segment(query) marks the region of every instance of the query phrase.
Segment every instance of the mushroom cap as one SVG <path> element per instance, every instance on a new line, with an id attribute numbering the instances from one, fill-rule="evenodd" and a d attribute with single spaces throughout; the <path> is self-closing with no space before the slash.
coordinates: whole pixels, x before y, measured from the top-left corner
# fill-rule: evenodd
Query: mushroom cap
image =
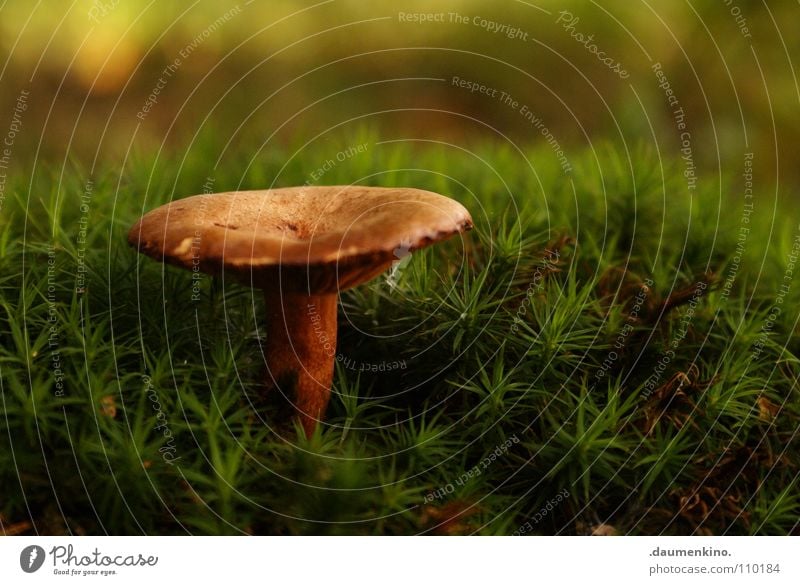
<path id="1" fill-rule="evenodd" d="M 313 294 L 332 293 L 358 285 L 378 275 L 407 253 L 472 228 L 472 217 L 460 203 L 441 195 L 419 189 L 352 186 L 303 186 L 286 188 L 197 195 L 174 201 L 145 214 L 129 231 L 128 242 L 142 253 L 163 262 L 213 274 L 225 272 L 246 283 L 264 287 L 280 278 L 282 288 L 293 288 Z"/>

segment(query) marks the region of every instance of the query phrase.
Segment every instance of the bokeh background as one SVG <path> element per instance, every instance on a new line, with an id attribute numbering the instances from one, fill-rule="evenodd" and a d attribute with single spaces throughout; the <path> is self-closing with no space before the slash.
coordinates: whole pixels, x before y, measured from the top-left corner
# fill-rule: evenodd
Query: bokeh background
<path id="1" fill-rule="evenodd" d="M 568 157 L 601 138 L 624 150 L 640 142 L 653 143 L 664 156 L 680 155 L 680 133 L 652 65 L 659 62 L 685 115 L 699 180 L 711 180 L 742 167 L 743 152 L 757 152 L 753 167 L 761 187 L 799 182 L 800 166 L 795 163 L 799 134 L 800 93 L 795 66 L 800 41 L 792 29 L 800 14 L 795 2 L 769 3 L 745 0 L 709 2 L 599 2 L 501 0 L 291 2 L 287 0 L 179 3 L 85 0 L 69 3 L 4 1 L 0 21 L 0 131 L 11 125 L 21 92 L 29 92 L 20 130 L 13 141 L 14 161 L 79 159 L 93 165 L 98 157 L 123 157 L 133 152 L 162 148 L 185 150 L 189 161 L 204 156 L 210 162 L 244 143 L 255 153 L 283 145 L 325 140 L 352 127 L 372 127 L 386 139 L 428 139 L 454 141 L 509 140 L 528 143 L 545 142 L 546 138 L 518 113 L 523 104 L 539 118 Z M 452 84 L 454 76 L 507 93 L 520 104 L 516 110 L 498 99 Z M 601 51 L 630 74 L 623 80 L 585 46 L 588 35 Z M 216 152 L 192 152 L 207 132 L 213 134 Z M 413 22 L 405 13 L 435 14 L 434 21 Z M 519 32 L 510 35 L 496 29 L 505 25 Z"/>

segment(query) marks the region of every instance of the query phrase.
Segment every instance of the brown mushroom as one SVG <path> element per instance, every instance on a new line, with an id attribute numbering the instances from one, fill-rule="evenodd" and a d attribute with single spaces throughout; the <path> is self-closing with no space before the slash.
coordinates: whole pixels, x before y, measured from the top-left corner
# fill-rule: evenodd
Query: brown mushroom
<path id="1" fill-rule="evenodd" d="M 397 250 L 416 250 L 473 227 L 469 212 L 456 201 L 431 192 L 414 189 L 349 186 L 304 187 L 198 195 L 175 201 L 147 213 L 129 230 L 128 242 L 142 253 L 163 262 L 212 274 L 230 274 L 243 284 L 263 289 L 267 312 L 267 333 L 264 351 L 267 368 L 267 388 L 277 388 L 294 403 L 306 434 L 312 434 L 329 401 L 336 351 L 338 293 L 376 277 L 398 259 Z"/>

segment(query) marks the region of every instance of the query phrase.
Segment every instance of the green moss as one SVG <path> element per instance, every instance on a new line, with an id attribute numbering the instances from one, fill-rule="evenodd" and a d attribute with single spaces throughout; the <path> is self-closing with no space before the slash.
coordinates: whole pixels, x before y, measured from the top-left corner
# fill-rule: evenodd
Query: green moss
<path id="1" fill-rule="evenodd" d="M 549 150 L 521 152 L 498 143 L 461 151 L 434 144 L 383 143 L 367 132 L 290 156 L 271 150 L 250 161 L 243 148 L 213 169 L 204 166 L 214 148 L 207 143 L 173 161 L 137 153 L 121 167 L 109 162 L 94 174 L 87 204 L 87 170 L 72 164 L 63 172 L 35 167 L 29 176 L 10 177 L 3 210 L 0 264 L 0 486 L 3 524 L 31 520 L 40 533 L 235 533 L 305 534 L 514 533 L 583 533 L 602 521 L 629 533 L 788 533 L 797 528 L 798 345 L 796 323 L 800 287 L 785 278 L 797 225 L 757 203 L 744 249 L 737 252 L 743 207 L 737 176 L 687 192 L 679 167 L 640 150 L 629 160 L 606 148 L 570 160 L 575 172 L 565 176 Z M 161 266 L 127 248 L 124 233 L 143 211 L 212 185 L 215 191 L 304 184 L 313 170 L 349 145 L 368 144 L 367 151 L 326 169 L 322 184 L 410 185 L 440 191 L 461 201 L 472 211 L 477 229 L 467 237 L 414 254 L 390 284 L 383 277 L 342 295 L 338 370 L 327 422 L 314 437 L 288 440 L 275 435 L 270 413 L 259 410 L 261 297 L 233 283 L 205 276 L 200 282 L 200 301 L 192 301 L 191 273 Z M 711 280 L 706 293 L 672 308 L 668 302 L 703 278 Z M 384 372 L 359 365 L 384 363 L 404 364 Z M 645 282 L 649 285 L 632 320 L 632 308 Z"/>

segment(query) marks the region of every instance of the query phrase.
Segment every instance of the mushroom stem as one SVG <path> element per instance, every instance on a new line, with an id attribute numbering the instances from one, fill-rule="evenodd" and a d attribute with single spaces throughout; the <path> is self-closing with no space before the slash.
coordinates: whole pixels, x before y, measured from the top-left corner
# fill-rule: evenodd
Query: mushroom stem
<path id="1" fill-rule="evenodd" d="M 280 391 L 285 398 L 291 401 L 307 436 L 312 435 L 318 421 L 322 419 L 330 397 L 336 353 L 338 294 L 309 295 L 304 293 L 279 291 L 267 287 L 265 294 L 267 313 L 267 338 L 265 346 L 265 356 L 267 368 L 266 381 L 268 389 Z"/>

